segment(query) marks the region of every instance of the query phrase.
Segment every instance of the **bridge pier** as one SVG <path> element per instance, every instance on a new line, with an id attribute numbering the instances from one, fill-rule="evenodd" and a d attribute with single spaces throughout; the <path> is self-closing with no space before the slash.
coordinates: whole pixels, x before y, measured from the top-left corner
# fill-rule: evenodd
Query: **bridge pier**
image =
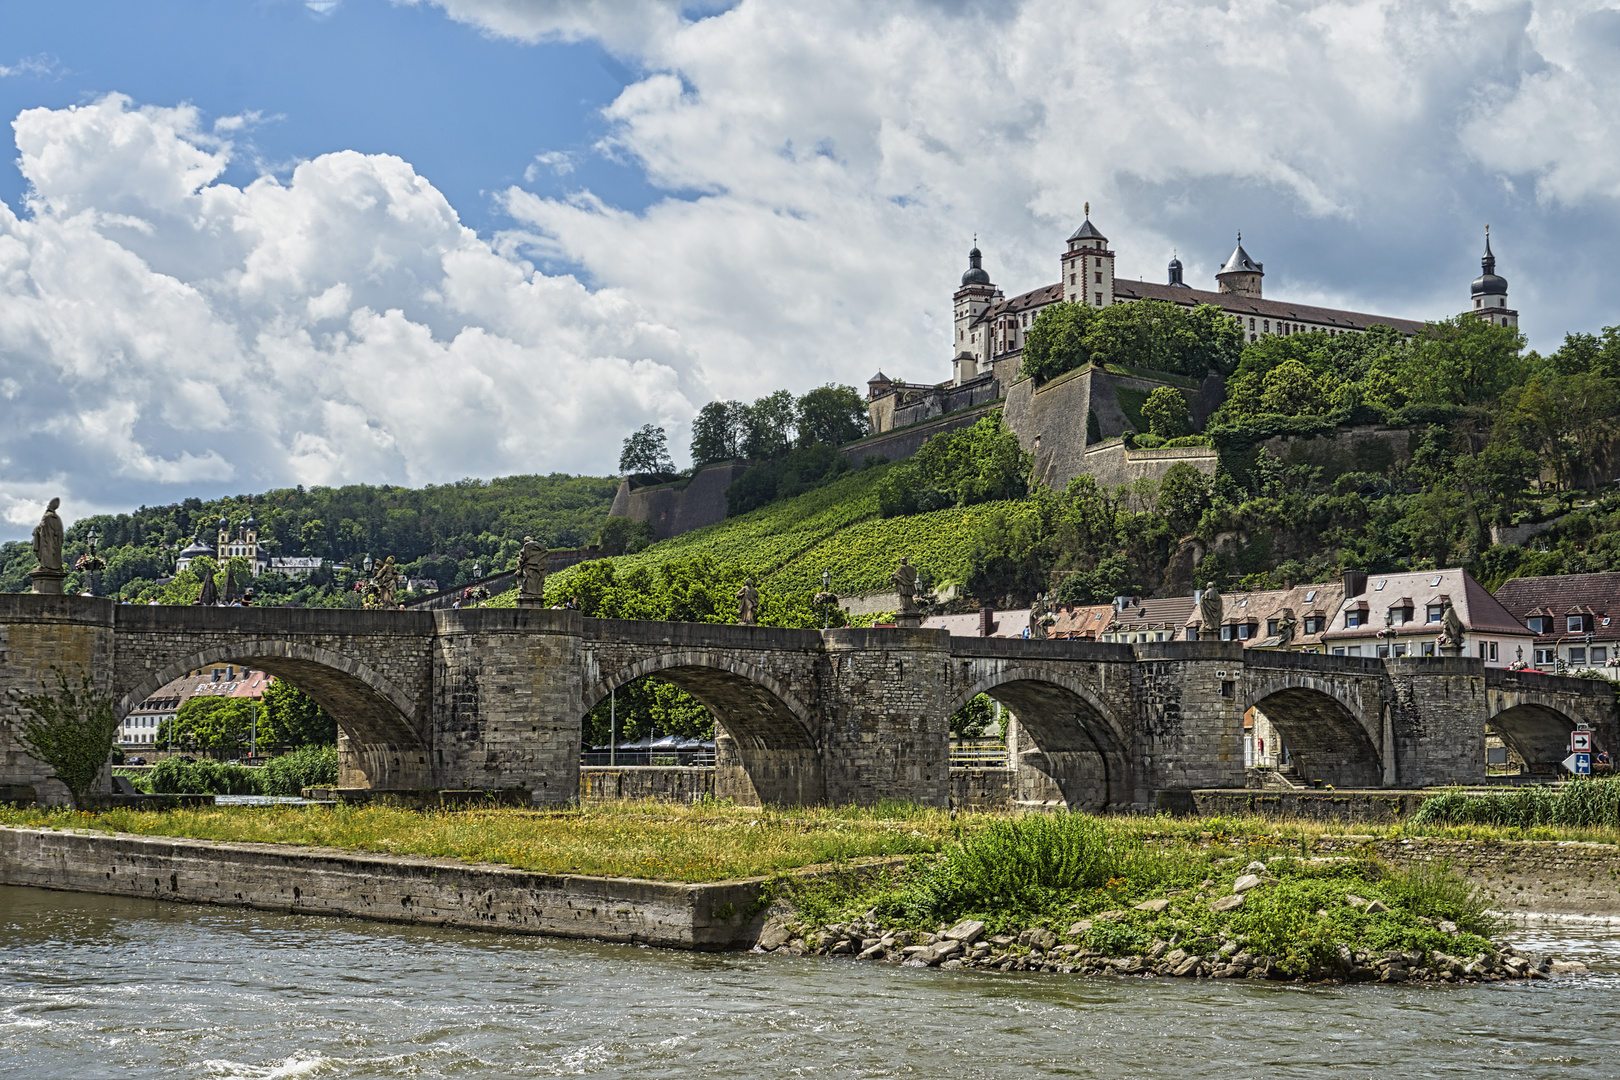
<path id="1" fill-rule="evenodd" d="M 827 803 L 869 805 L 889 799 L 942 807 L 950 796 L 949 723 L 955 710 L 949 707 L 947 670 L 952 640 L 946 631 L 914 629 L 840 629 L 822 631 L 825 648 L 821 750 Z"/>
<path id="2" fill-rule="evenodd" d="M 113 691 L 114 605 L 110 600 L 22 593 L 0 595 L 0 802 L 37 799 L 54 804 L 67 803 L 67 787 L 50 778 L 51 769 L 28 755 L 15 734 L 17 724 L 30 715 L 19 703 L 17 697 L 57 691 L 56 671 L 61 671 L 76 692 L 87 674 L 93 692 L 110 695 Z M 104 774 L 104 784 L 110 784 L 110 769 Z"/>

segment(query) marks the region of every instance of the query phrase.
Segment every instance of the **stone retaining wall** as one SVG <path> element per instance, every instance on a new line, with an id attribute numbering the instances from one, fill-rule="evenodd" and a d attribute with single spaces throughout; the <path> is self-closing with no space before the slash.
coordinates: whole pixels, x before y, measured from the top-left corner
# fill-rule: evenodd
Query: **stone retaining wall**
<path id="1" fill-rule="evenodd" d="M 629 879 L 537 874 L 492 865 L 280 845 L 0 828 L 0 883 L 307 914 L 347 916 L 391 922 L 512 933 L 581 938 L 699 950 L 719 950 L 752 946 L 764 919 L 758 908 L 764 879 L 695 885 Z"/>
<path id="2" fill-rule="evenodd" d="M 953 806 L 960 810 L 980 810 L 1003 811 L 1008 809 L 1012 801 L 1015 784 L 1015 770 L 1008 768 L 987 768 L 983 769 L 951 768 L 950 773 L 950 787 Z"/>
<path id="3" fill-rule="evenodd" d="M 1199 789 L 1191 793 L 1196 813 L 1201 817 L 1255 814 L 1270 817 L 1332 822 L 1389 824 L 1410 819 L 1431 792 L 1401 790 L 1239 789 Z"/>
<path id="4" fill-rule="evenodd" d="M 715 769 L 706 767 L 629 766 L 589 766 L 580 769 L 580 801 L 597 802 L 640 799 L 692 802 L 714 793 Z"/>

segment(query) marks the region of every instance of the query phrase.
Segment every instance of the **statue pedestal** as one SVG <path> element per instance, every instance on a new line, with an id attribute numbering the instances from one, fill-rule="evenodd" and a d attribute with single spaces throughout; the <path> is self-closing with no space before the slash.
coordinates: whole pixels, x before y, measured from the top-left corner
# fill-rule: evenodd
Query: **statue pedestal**
<path id="1" fill-rule="evenodd" d="M 63 584 L 67 575 L 66 571 L 41 568 L 37 568 L 30 573 L 33 582 L 32 589 L 33 594 L 52 595 L 63 595 Z"/>
<path id="2" fill-rule="evenodd" d="M 524 594 L 520 593 L 516 601 L 517 608 L 545 608 L 548 606 L 545 601 L 544 597 L 540 595 Z"/>
<path id="3" fill-rule="evenodd" d="M 922 616 L 918 613 L 903 613 L 895 615 L 895 624 L 897 628 L 910 629 L 920 629 L 922 622 Z"/>
<path id="4" fill-rule="evenodd" d="M 1461 657 L 1462 653 L 1462 647 L 1460 646 L 1441 646 L 1439 649 L 1440 654 L 1445 657 Z"/>

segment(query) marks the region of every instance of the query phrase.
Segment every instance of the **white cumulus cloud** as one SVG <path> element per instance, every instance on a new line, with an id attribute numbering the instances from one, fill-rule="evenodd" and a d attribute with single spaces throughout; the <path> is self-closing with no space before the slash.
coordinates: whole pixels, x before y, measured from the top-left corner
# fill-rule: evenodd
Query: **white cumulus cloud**
<path id="1" fill-rule="evenodd" d="M 266 176 L 240 187 L 218 181 L 233 148 L 191 108 L 141 107 L 112 94 L 87 106 L 24 111 L 14 122 L 20 166 L 30 185 L 25 208 L 0 205 L 0 513 L 13 536 L 50 494 L 62 494 L 68 513 L 215 490 L 362 480 L 413 484 L 532 471 L 610 471 L 622 432 L 646 421 L 677 424 L 690 416 L 691 347 L 617 289 L 589 290 L 570 277 L 548 277 L 497 251 L 465 227 L 439 192 L 398 157 L 342 152 L 301 163 L 285 182 Z"/>

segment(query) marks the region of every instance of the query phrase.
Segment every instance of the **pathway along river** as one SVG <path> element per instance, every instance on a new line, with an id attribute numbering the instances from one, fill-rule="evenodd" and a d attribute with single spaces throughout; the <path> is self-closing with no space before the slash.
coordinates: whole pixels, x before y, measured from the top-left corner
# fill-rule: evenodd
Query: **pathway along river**
<path id="1" fill-rule="evenodd" d="M 1514 942 L 1588 961 L 1594 973 L 1545 983 L 1429 988 L 1301 987 L 1196 981 L 1001 975 L 744 954 L 710 955 L 554 940 L 469 934 L 0 886 L 0 1076 L 86 1080 L 101 1077 L 538 1077 L 564 1075 L 649 1078 L 906 1077 L 949 1078 L 1120 1077 L 1475 1077 L 1487 1068 L 1568 1078 L 1620 1076 L 1620 933 L 1564 927 L 1514 933 Z"/>

